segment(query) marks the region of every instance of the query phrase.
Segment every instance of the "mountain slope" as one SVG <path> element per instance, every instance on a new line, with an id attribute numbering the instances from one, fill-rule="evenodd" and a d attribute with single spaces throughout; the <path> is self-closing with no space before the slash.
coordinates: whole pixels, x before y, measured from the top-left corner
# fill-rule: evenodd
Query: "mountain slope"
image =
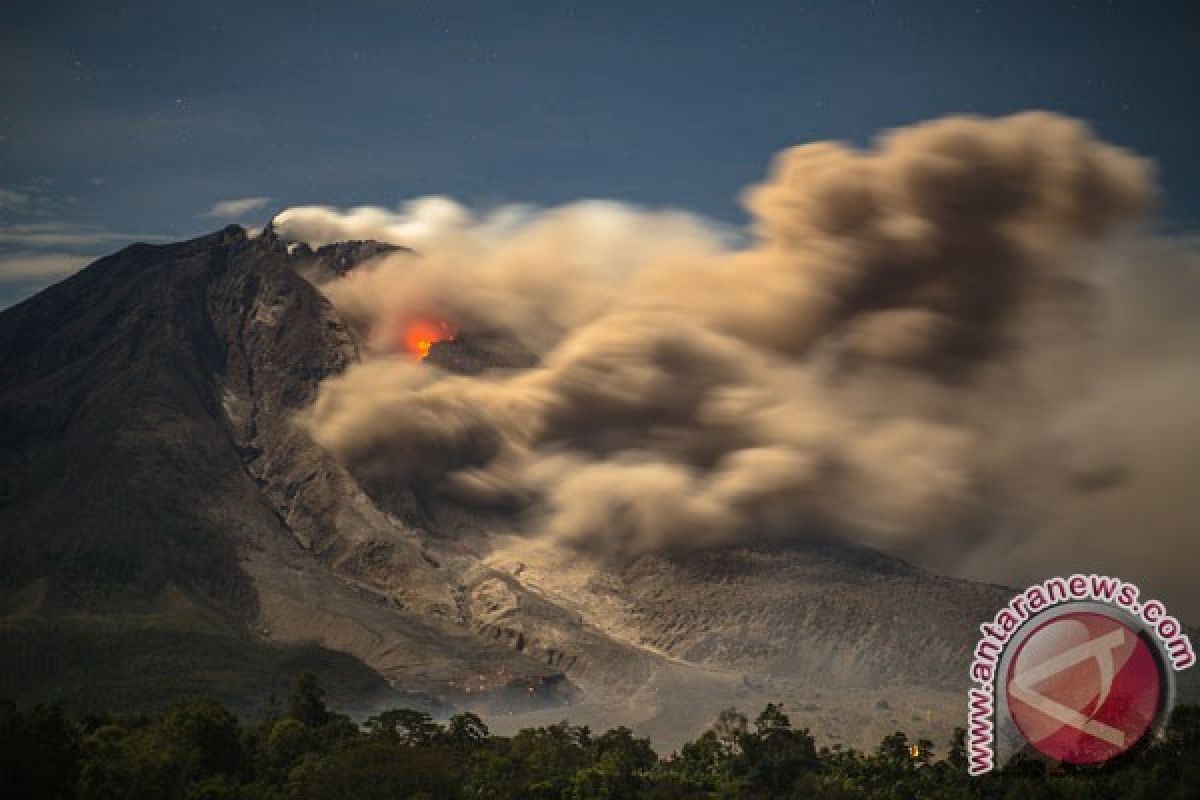
<path id="1" fill-rule="evenodd" d="M 500 728 L 560 719 L 635 726 L 668 745 L 694 733 L 725 705 L 749 708 L 780 699 L 826 740 L 868 745 L 896 727 L 939 738 L 961 721 L 965 672 L 979 624 L 1007 600 L 1007 590 L 934 576 L 897 560 L 841 542 L 820 540 L 608 561 L 546 545 L 523 534 L 519 518 L 485 517 L 406 487 L 362 485 L 295 424 L 322 381 L 359 358 L 358 333 L 347 327 L 314 285 L 388 249 L 368 242 L 312 250 L 232 228 L 161 248 L 135 244 L 0 315 L 0 642 L 5 656 L 0 691 L 38 699 L 58 694 L 77 704 L 153 704 L 187 691 L 216 692 L 247 711 L 294 668 L 318 669 L 343 707 L 453 704 L 505 715 Z M 519 369 L 533 358 L 492 335 L 468 334 L 432 347 L 429 362 L 451 371 L 476 372 L 494 363 Z"/>
<path id="2" fill-rule="evenodd" d="M 143 628 L 150 621 L 181 637 L 180 649 L 194 646 L 190 616 L 194 609 L 223 636 L 251 645 L 263 639 L 262 620 L 273 620 L 293 595 L 304 607 L 294 635 L 285 630 L 275 640 L 299 645 L 322 641 L 311 627 L 325 599 L 360 621 L 358 631 L 339 631 L 329 644 L 363 636 L 402 661 L 446 637 L 417 619 L 387 620 L 397 634 L 386 641 L 367 622 L 381 604 L 341 580 L 324 587 L 319 564 L 375 557 L 390 547 L 390 566 L 404 587 L 420 584 L 432 598 L 444 584 L 410 539 L 363 543 L 368 529 L 388 530 L 334 464 L 291 434 L 290 415 L 308 401 L 317 381 L 355 356 L 354 343 L 316 290 L 295 271 L 317 259 L 312 253 L 295 260 L 272 236 L 250 241 L 239 227 L 164 248 L 136 244 L 0 315 L 0 458 L 6 466 L 0 504 L 0 585 L 7 600 L 6 663 L 16 664 L 43 632 L 30 630 L 38 619 L 59 630 L 86 614 Z M 184 614 L 163 607 L 164 593 L 183 598 Z M 179 676 L 183 685 L 206 670 L 199 663 Z"/>

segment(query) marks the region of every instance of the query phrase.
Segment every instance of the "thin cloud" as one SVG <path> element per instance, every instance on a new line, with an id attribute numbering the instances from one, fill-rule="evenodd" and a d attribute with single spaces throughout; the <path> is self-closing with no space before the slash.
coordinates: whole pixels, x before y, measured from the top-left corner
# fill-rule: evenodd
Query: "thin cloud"
<path id="1" fill-rule="evenodd" d="M 166 235 L 112 230 L 99 226 L 56 221 L 0 225 L 0 308 L 4 308 L 76 272 L 102 255 L 134 242 L 165 242 L 172 238 Z M 36 201 L 37 195 L 28 195 Z"/>
<path id="2" fill-rule="evenodd" d="M 171 238 L 163 235 L 114 231 L 96 226 L 78 225 L 67 223 L 52 222 L 43 223 L 0 226 L 0 246 L 34 249 L 62 247 L 89 247 L 116 242 L 145 241 L 165 241 Z"/>
<path id="3" fill-rule="evenodd" d="M 218 202 L 202 216 L 209 218 L 236 218 L 248 213 L 265 207 L 271 198 L 267 196 L 254 196 L 227 200 Z"/>
<path id="4" fill-rule="evenodd" d="M 0 210 L 7 211 L 16 211 L 25 209 L 29 206 L 31 199 L 30 195 L 26 193 L 0 187 Z"/>
<path id="5" fill-rule="evenodd" d="M 39 281 L 61 278 L 74 273 L 93 260 L 96 256 L 65 253 L 41 253 L 20 252 L 8 254 L 0 254 L 0 283 Z"/>

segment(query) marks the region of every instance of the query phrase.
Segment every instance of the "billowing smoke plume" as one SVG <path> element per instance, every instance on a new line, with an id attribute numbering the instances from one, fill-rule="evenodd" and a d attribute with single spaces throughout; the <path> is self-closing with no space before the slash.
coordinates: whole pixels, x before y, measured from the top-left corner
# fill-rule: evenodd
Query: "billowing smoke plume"
<path id="1" fill-rule="evenodd" d="M 1084 396 L 1085 361 L 1101 341 L 1104 282 L 1096 266 L 1113 262 L 1111 240 L 1154 199 L 1150 165 L 1126 152 L 1098 142 L 1080 122 L 1034 112 L 1000 119 L 951 118 L 888 133 L 868 152 L 822 142 L 780 153 L 766 182 L 745 193 L 754 224 L 750 240 L 691 215 L 588 202 L 546 211 L 507 207 L 479 217 L 443 198 L 421 200 L 402 211 L 292 209 L 274 221 L 282 235 L 300 239 L 382 238 L 416 248 L 365 266 L 323 287 L 342 314 L 367 334 L 372 356 L 324 385 L 305 421 L 314 436 L 362 477 L 401 483 L 479 506 L 521 510 L 528 532 L 618 554 L 829 531 L 908 553 L 965 541 L 1007 526 L 1022 526 L 1061 493 L 1096 491 L 1125 482 L 1120 453 L 1061 429 L 1061 411 Z M 504 338 L 536 356 L 536 366 L 457 376 L 397 354 L 398 332 L 415 320 L 444 320 L 461 334 Z"/>

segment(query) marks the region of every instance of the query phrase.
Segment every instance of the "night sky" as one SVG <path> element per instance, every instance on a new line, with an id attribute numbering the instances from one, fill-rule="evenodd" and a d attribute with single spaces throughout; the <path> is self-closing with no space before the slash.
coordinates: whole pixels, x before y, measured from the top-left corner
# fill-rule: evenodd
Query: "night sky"
<path id="1" fill-rule="evenodd" d="M 739 223 L 738 190 L 762 176 L 771 154 L 789 144 L 826 138 L 865 143 L 879 130 L 949 113 L 999 114 L 1030 108 L 1052 109 L 1087 119 L 1107 139 L 1156 159 L 1166 193 L 1161 224 L 1176 231 L 1194 231 L 1200 218 L 1200 109 L 1200 10 L 1186 2 L 562 2 L 170 2 L 4 2 L 0 6 L 0 307 L 9 305 L 91 259 L 132 241 L 183 238 L 233 221 L 258 223 L 283 206 L 312 203 L 393 206 L 418 194 L 446 194 L 481 208 L 509 201 L 552 204 L 585 197 L 607 197 L 650 206 L 678 206 Z"/>

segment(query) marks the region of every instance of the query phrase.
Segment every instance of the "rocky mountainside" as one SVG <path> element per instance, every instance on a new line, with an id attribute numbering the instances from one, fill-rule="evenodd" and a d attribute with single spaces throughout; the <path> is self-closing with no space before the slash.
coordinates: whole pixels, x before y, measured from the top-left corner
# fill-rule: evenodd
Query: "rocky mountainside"
<path id="1" fill-rule="evenodd" d="M 388 249 L 372 242 L 312 250 L 280 241 L 271 229 L 253 239 L 235 225 L 208 236 L 168 246 L 133 245 L 0 315 L 0 644 L 4 653 L 0 694 L 66 698 L 74 704 L 153 703 L 184 692 L 209 691 L 241 706 L 300 666 L 320 671 L 341 705 L 365 710 L 381 704 L 472 707 L 521 725 L 564 717 L 596 724 L 631 724 L 669 744 L 694 733 L 723 707 L 781 700 L 826 740 L 868 743 L 901 724 L 912 733 L 941 737 L 961 719 L 967 664 L 978 624 L 1007 600 L 1007 590 L 939 577 L 874 552 L 820 539 L 790 545 L 600 562 L 523 537 L 514 519 L 478 517 L 406 487 L 364 487 L 295 424 L 321 381 L 359 358 L 359 341 L 314 285 Z M 533 357 L 501 341 L 466 334 L 432 346 L 428 360 L 446 369 L 472 373 L 496 364 L 520 368 Z"/>
<path id="2" fill-rule="evenodd" d="M 292 416 L 310 401 L 318 381 L 358 357 L 354 338 L 303 273 L 346 267 L 340 256 L 364 256 L 360 248 L 290 248 L 270 233 L 252 240 L 236 225 L 209 236 L 169 246 L 133 245 L 0 315 L 0 459 L 5 466 L 0 494 L 0 566 L 5 661 L 0 692 L 94 703 L 159 700 L 131 671 L 146 658 L 137 642 L 160 637 L 162 653 L 148 668 L 162 673 L 162 695 L 214 689 L 236 703 L 279 683 L 298 663 L 321 665 L 341 699 L 366 707 L 390 691 L 382 676 L 428 703 L 462 694 L 484 674 L 489 696 L 515 695 L 522 703 L 560 702 L 572 690 L 559 669 L 472 630 L 459 573 L 430 553 L 421 534 L 371 502 L 344 471 L 295 428 Z M 98 663 L 104 675 L 64 690 L 63 681 Z M 225 656 L 243 646 L 264 649 L 242 669 Z M 228 682 L 225 671 L 250 672 Z"/>

